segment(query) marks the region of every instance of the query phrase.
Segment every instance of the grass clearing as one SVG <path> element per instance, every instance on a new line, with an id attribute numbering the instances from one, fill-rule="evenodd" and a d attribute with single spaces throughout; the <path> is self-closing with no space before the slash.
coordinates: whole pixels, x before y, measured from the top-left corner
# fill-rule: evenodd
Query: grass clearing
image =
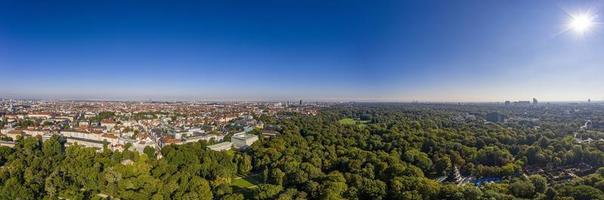
<path id="1" fill-rule="evenodd" d="M 338 121 L 338 122 L 343 125 L 353 125 L 357 124 L 357 121 L 351 118 L 344 118 Z"/>
<path id="2" fill-rule="evenodd" d="M 350 118 L 344 118 L 340 120 L 337 122 L 343 125 L 355 125 L 361 128 L 363 128 L 367 126 L 367 124 L 371 121 L 363 121 L 357 120 Z"/>
<path id="3" fill-rule="evenodd" d="M 242 188 L 253 188 L 257 187 L 256 185 L 261 183 L 262 178 L 262 174 L 260 173 L 256 173 L 258 174 L 252 174 L 245 177 L 238 177 L 234 178 L 231 184 L 234 186 Z"/>
<path id="4" fill-rule="evenodd" d="M 257 186 L 244 178 L 238 177 L 233 180 L 232 185 L 243 188 L 251 188 Z"/>

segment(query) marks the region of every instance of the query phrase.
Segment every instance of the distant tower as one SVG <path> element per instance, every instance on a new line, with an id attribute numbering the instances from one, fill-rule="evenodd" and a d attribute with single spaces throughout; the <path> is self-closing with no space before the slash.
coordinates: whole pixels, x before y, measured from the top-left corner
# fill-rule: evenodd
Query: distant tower
<path id="1" fill-rule="evenodd" d="M 303 103 L 301 99 L 299 102 L 299 105 L 303 105 L 301 104 Z"/>
<path id="2" fill-rule="evenodd" d="M 510 105 L 512 103 L 509 101 L 505 101 L 505 105 Z"/>
<path id="3" fill-rule="evenodd" d="M 588 103 L 591 103 L 591 99 L 588 99 Z"/>
<path id="4" fill-rule="evenodd" d="M 535 98 L 533 98 L 533 104 L 537 104 L 538 102 L 539 101 Z"/>

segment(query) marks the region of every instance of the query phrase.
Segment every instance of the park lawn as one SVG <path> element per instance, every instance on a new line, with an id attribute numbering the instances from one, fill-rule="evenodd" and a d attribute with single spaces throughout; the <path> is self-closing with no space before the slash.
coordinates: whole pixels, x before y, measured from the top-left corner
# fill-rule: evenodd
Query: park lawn
<path id="1" fill-rule="evenodd" d="M 361 121 L 350 118 L 345 118 L 340 120 L 337 122 L 343 125 L 356 125 L 361 128 L 363 128 L 367 126 L 367 124 L 371 121 Z"/>
<path id="2" fill-rule="evenodd" d="M 343 125 L 354 125 L 358 122 L 357 121 L 351 118 L 344 118 L 338 121 L 338 122 Z"/>
<path id="3" fill-rule="evenodd" d="M 251 188 L 256 186 L 256 185 L 243 178 L 239 177 L 238 177 L 233 180 L 232 185 L 243 188 Z"/>
<path id="4" fill-rule="evenodd" d="M 255 173 L 257 174 L 252 174 L 245 177 L 237 177 L 232 181 L 232 185 L 243 188 L 255 188 L 257 184 L 260 184 L 261 182 L 262 177 L 261 173 Z"/>

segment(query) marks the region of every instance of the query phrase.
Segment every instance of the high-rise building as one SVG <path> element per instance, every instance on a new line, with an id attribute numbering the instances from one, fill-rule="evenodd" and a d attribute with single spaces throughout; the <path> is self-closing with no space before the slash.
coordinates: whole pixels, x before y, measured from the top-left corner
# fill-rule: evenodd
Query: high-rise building
<path id="1" fill-rule="evenodd" d="M 303 103 L 301 99 L 299 102 L 299 105 L 303 105 L 301 104 Z"/>
<path id="2" fill-rule="evenodd" d="M 535 98 L 533 98 L 533 104 L 537 104 L 538 102 L 539 101 Z"/>
<path id="3" fill-rule="evenodd" d="M 497 112 L 491 112 L 486 115 L 486 120 L 490 122 L 497 123 L 504 122 L 506 117 L 503 115 Z"/>

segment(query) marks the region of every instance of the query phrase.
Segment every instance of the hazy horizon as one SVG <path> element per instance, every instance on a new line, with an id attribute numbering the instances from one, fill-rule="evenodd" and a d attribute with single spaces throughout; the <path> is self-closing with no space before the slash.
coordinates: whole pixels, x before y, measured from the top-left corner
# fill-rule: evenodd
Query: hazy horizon
<path id="1" fill-rule="evenodd" d="M 166 97 L 152 97 L 148 98 L 140 97 L 71 97 L 67 96 L 53 97 L 29 96 L 0 96 L 0 99 L 25 100 L 56 101 L 101 101 L 132 102 L 149 102 L 153 101 L 162 102 L 289 102 L 296 105 L 301 100 L 305 103 L 316 103 L 314 102 L 325 103 L 352 102 L 363 103 L 442 103 L 447 104 L 451 103 L 455 104 L 460 103 L 491 103 L 502 104 L 509 100 L 511 104 L 521 101 L 527 101 L 532 103 L 533 98 L 523 99 L 507 99 L 485 100 L 421 100 L 417 99 L 411 100 L 380 98 L 300 98 L 293 97 L 289 98 L 269 98 L 271 97 L 263 98 L 235 97 Z M 543 100 L 536 98 L 539 103 L 575 103 L 588 102 L 597 103 L 604 102 L 604 100 L 590 99 L 560 100 Z"/>
<path id="2" fill-rule="evenodd" d="M 92 2 L 49 2 L 7 1 L 0 3 L 0 72 L 0 98 L 62 99 L 151 100 L 265 101 L 288 100 L 406 102 L 499 102 L 537 99 L 542 102 L 604 100 L 603 62 L 604 41 L 600 12 L 604 1 L 468 1 L 462 2 L 425 1 L 411 2 L 387 1 L 310 1 L 300 2 L 288 1 L 182 2 L 172 3 L 150 2 L 141 3 L 114 1 Z M 589 13 L 595 25 L 588 30 L 572 31 L 568 27 L 573 15 Z"/>

